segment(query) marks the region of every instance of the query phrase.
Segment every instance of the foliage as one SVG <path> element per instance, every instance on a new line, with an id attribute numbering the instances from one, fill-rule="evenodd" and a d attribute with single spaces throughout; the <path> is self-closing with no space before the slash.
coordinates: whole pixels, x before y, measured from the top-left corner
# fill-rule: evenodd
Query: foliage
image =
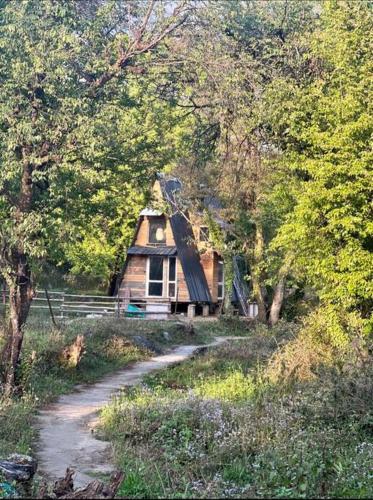
<path id="1" fill-rule="evenodd" d="M 163 349 L 173 345 L 191 342 L 190 338 L 180 331 L 176 323 L 158 321 L 102 319 L 75 319 L 60 325 L 60 329 L 54 329 L 50 321 L 41 315 L 30 315 L 25 338 L 25 344 L 18 373 L 22 387 L 22 392 L 12 399 L 8 398 L 0 398 L 0 456 L 5 457 L 9 452 L 31 453 L 36 430 L 31 425 L 33 417 L 39 407 L 52 401 L 61 394 L 72 391 L 76 383 L 91 383 L 106 374 L 149 356 L 149 352 L 142 348 L 138 348 L 131 339 L 139 335 L 152 341 L 158 348 Z M 70 369 L 61 362 L 61 351 L 74 341 L 77 335 L 84 335 L 85 351 L 81 360 L 76 368 Z M 210 338 L 209 332 L 204 332 L 203 328 L 198 329 L 192 343 L 203 343 Z M 166 338 L 163 334 L 164 330 L 170 333 Z"/>
<path id="2" fill-rule="evenodd" d="M 266 364 L 272 352 L 286 366 L 292 361 L 275 348 L 278 341 L 285 351 L 292 335 L 283 323 L 279 339 L 263 333 L 261 325 L 245 340 L 236 341 L 209 351 L 206 355 L 147 378 L 143 387 L 125 392 L 104 409 L 101 416 L 105 436 L 114 442 L 118 465 L 127 472 L 119 494 L 127 497 L 188 498 L 234 497 L 291 498 L 369 497 L 372 481 L 369 469 L 373 451 L 370 444 L 372 409 L 371 358 L 366 347 L 361 346 L 360 354 L 350 357 L 342 350 L 334 353 L 334 360 L 327 367 L 321 356 L 313 359 L 314 379 L 281 378 L 271 382 Z M 233 389 L 227 381 L 234 378 L 236 383 Z M 250 379 L 250 390 L 245 389 Z"/>
<path id="3" fill-rule="evenodd" d="M 223 206 L 218 216 L 230 222 L 229 238 L 219 235 L 217 248 L 230 252 L 241 253 L 247 259 L 250 270 L 249 280 L 254 296 L 258 303 L 260 320 L 266 321 L 277 286 L 281 281 L 281 292 L 285 285 L 285 280 L 291 273 L 291 263 L 286 251 L 271 251 L 268 246 L 294 205 L 294 198 L 289 188 L 292 181 L 285 169 L 277 160 L 281 153 L 274 141 L 270 120 L 272 104 L 266 97 L 268 88 L 281 79 L 305 80 L 308 68 L 304 64 L 303 56 L 307 49 L 303 35 L 312 31 L 316 17 L 314 6 L 311 2 L 294 3 L 290 9 L 287 1 L 267 2 L 248 1 L 243 3 L 221 1 L 209 3 L 207 7 L 199 9 L 200 25 L 183 31 L 184 44 L 177 48 L 184 58 L 184 72 L 180 69 L 182 81 L 187 80 L 179 99 L 188 99 L 198 118 L 195 124 L 195 135 L 199 141 L 199 147 L 194 154 L 193 161 L 182 159 L 177 170 L 200 205 L 206 195 L 218 196 Z M 213 220 L 217 215 L 212 209 L 210 216 Z M 190 83 L 191 72 L 194 78 Z"/>
<path id="4" fill-rule="evenodd" d="M 321 302 L 336 306 L 335 317 L 341 309 L 358 310 L 366 320 L 371 313 L 372 279 L 370 181 L 371 146 L 371 106 L 369 100 L 371 65 L 371 2 L 330 1 L 320 2 L 213 2 L 197 12 L 201 23 L 183 31 L 183 43 L 176 47 L 184 59 L 180 75 L 183 86 L 168 83 L 184 105 L 186 99 L 197 116 L 195 135 L 199 142 L 199 149 L 194 151 L 193 161 L 183 158 L 177 170 L 197 200 L 197 205 L 208 195 L 218 195 L 223 205 L 220 215 L 231 222 L 231 247 L 245 255 L 249 262 L 251 282 L 262 320 L 266 319 L 273 299 L 277 297 L 280 308 L 286 279 L 288 288 L 313 287 Z M 220 235 L 219 242 L 222 248 L 226 242 Z"/>
<path id="5" fill-rule="evenodd" d="M 128 3 L 123 1 L 65 2 L 26 0 L 22 2 L 6 2 L 0 4 L 0 78 L 2 85 L 0 104 L 0 153 L 2 165 L 0 173 L 0 257 L 1 275 L 10 290 L 10 318 L 7 343 L 2 356 L 6 392 L 10 394 L 14 387 L 16 369 L 22 347 L 23 333 L 33 295 L 33 286 L 42 259 L 57 262 L 69 260 L 78 272 L 112 274 L 111 289 L 120 268 L 125 246 L 128 242 L 128 229 L 139 211 L 136 205 L 157 165 L 152 157 L 162 149 L 158 147 L 157 132 L 163 129 L 158 106 L 156 119 L 145 113 L 138 114 L 141 100 L 142 69 L 133 67 L 138 63 L 148 65 L 154 61 L 153 50 L 158 48 L 161 60 L 167 54 L 161 44 L 187 20 L 189 7 L 187 3 L 175 3 L 171 10 L 163 3 L 135 1 Z M 88 258 L 89 251 L 100 246 L 102 261 L 98 266 Z M 94 244 L 89 233 L 91 229 L 100 242 Z M 117 203 L 118 192 L 128 203 Z"/>
<path id="6" fill-rule="evenodd" d="M 372 114 L 369 99 L 372 66 L 371 55 L 371 32 L 372 12 L 370 2 L 357 2 L 332 1 L 324 3 L 319 23 L 311 38 L 305 60 L 314 66 L 312 77 L 304 84 L 281 80 L 274 83 L 267 100 L 272 101 L 274 132 L 285 154 L 283 159 L 297 179 L 293 192 L 296 202 L 294 212 L 289 215 L 277 238 L 277 248 L 285 248 L 295 255 L 295 271 L 316 289 L 321 300 L 328 305 L 329 314 L 340 314 L 332 311 L 331 306 L 349 311 L 357 310 L 362 317 L 368 318 L 371 309 L 373 261 L 371 239 L 372 229 L 370 219 L 371 174 L 370 170 L 371 154 Z M 276 103 L 283 104 L 276 111 Z M 339 327 L 335 321 L 336 334 Z"/>
<path id="7" fill-rule="evenodd" d="M 112 166 L 114 162 L 118 163 L 117 174 L 108 174 L 105 182 L 101 178 L 101 184 L 90 200 L 91 206 L 91 214 L 86 212 L 82 205 L 81 209 L 86 215 L 80 226 L 71 228 L 76 236 L 73 242 L 69 241 L 64 245 L 63 260 L 71 265 L 70 272 L 72 276 L 89 275 L 106 282 L 120 269 L 124 262 L 126 249 L 130 246 L 139 213 L 149 198 L 150 182 L 157 172 L 168 170 L 174 165 L 181 148 L 179 143 L 185 126 L 190 125 L 191 117 L 184 117 L 180 109 L 175 109 L 167 102 L 153 100 L 152 95 L 154 85 L 149 77 L 145 76 L 141 79 L 129 79 L 127 86 L 130 101 L 121 108 L 110 109 L 110 116 L 100 118 L 105 129 L 105 137 L 110 141 L 101 154 L 103 160 Z"/>
<path id="8" fill-rule="evenodd" d="M 128 23 L 135 25 L 141 22 L 142 10 L 141 2 L 133 2 L 133 11 L 127 14 L 125 2 L 93 2 L 91 6 L 84 2 L 58 3 L 31 1 L 8 3 L 1 7 L 1 45 L 0 72 L 3 84 L 0 112 L 1 130 L 0 146 L 3 166 L 0 181 L 1 238 L 8 251 L 20 240 L 36 266 L 39 258 L 46 257 L 54 262 L 69 261 L 73 273 L 90 273 L 106 279 L 115 266 L 115 258 L 119 252 L 122 258 L 151 177 L 157 171 L 172 163 L 175 145 L 173 129 L 179 118 L 166 103 L 152 99 L 150 86 L 140 72 L 108 75 L 117 55 L 132 43 L 127 27 Z M 28 162 L 33 201 L 21 220 L 17 220 L 18 195 L 25 162 Z M 153 14 L 153 30 L 167 28 L 167 18 L 158 5 Z M 101 79 L 110 76 L 104 88 Z M 142 62 L 149 65 L 149 57 L 144 56 Z M 1 266 L 5 274 L 5 261 Z"/>

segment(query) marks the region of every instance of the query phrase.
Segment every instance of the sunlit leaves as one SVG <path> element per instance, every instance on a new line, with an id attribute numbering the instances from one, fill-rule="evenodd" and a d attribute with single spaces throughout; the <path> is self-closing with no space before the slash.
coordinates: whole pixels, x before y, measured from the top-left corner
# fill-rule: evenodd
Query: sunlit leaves
<path id="1" fill-rule="evenodd" d="M 370 300 L 373 295 L 373 267 L 372 250 L 367 243 L 371 229 L 369 222 L 372 214 L 371 197 L 372 184 L 371 159 L 371 139 L 373 124 L 369 92 L 371 88 L 371 35 L 372 11 L 368 4 L 363 2 L 352 3 L 331 1 L 324 4 L 319 28 L 311 38 L 309 58 L 321 61 L 321 71 L 310 84 L 298 87 L 291 107 L 287 107 L 283 120 L 289 123 L 288 138 L 283 141 L 290 167 L 296 172 L 300 168 L 305 174 L 294 191 L 297 202 L 294 213 L 290 215 L 277 240 L 293 251 L 296 256 L 295 262 L 298 273 L 305 276 L 315 286 L 322 300 L 349 309 L 358 308 L 365 317 L 368 313 Z"/>

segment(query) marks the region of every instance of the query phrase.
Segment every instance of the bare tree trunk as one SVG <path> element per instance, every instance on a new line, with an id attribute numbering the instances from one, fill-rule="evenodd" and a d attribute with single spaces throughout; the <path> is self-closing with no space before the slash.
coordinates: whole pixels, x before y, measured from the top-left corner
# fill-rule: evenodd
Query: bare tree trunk
<path id="1" fill-rule="evenodd" d="M 290 269 L 290 262 L 285 262 L 279 271 L 278 282 L 275 288 L 274 293 L 273 299 L 270 311 L 269 320 L 269 324 L 272 326 L 276 324 L 279 320 L 281 311 L 284 301 L 285 295 L 285 291 L 286 279 Z"/>
<path id="2" fill-rule="evenodd" d="M 254 262 L 252 268 L 252 278 L 253 290 L 256 301 L 258 305 L 258 320 L 261 322 L 266 323 L 267 319 L 266 294 L 263 286 L 262 285 L 262 274 L 261 265 L 263 261 L 264 255 L 264 239 L 262 227 L 260 223 L 256 223 L 256 231 L 254 247 Z"/>
<path id="3" fill-rule="evenodd" d="M 107 295 L 110 297 L 116 295 L 117 285 L 118 287 L 119 275 L 120 275 L 119 271 L 116 271 L 112 273 L 109 279 L 109 284 L 107 290 Z"/>
<path id="4" fill-rule="evenodd" d="M 275 288 L 274 293 L 273 299 L 270 311 L 269 320 L 269 324 L 272 326 L 276 324 L 279 321 L 284 299 L 285 283 L 285 277 L 281 277 L 278 283 Z"/>
<path id="5" fill-rule="evenodd" d="M 267 319 L 267 310 L 265 301 L 262 288 L 260 285 L 259 279 L 256 275 L 255 271 L 253 271 L 252 278 L 253 290 L 254 296 L 258 306 L 258 314 L 257 318 L 260 322 L 265 323 L 266 323 Z"/>
<path id="6" fill-rule="evenodd" d="M 23 330 L 28 314 L 33 296 L 33 289 L 31 281 L 31 273 L 24 247 L 24 242 L 22 236 L 19 236 L 18 243 L 14 248 L 9 249 L 7 256 L 7 263 L 9 266 L 9 272 L 7 273 L 6 280 L 9 287 L 9 314 L 8 339 L 2 354 L 2 359 L 5 370 L 5 393 L 9 395 L 12 393 L 16 382 L 16 371 L 21 352 L 23 340 Z M 15 213 L 15 225 L 21 225 L 24 219 L 25 214 L 29 214 L 32 206 L 33 194 L 33 182 L 32 178 L 33 170 L 33 165 L 29 162 L 30 146 L 24 146 L 22 150 L 23 166 L 21 183 L 17 207 Z M 35 120 L 36 112 L 33 116 L 33 121 Z"/>
<path id="7" fill-rule="evenodd" d="M 225 315 L 232 315 L 233 313 L 232 297 L 233 291 L 233 259 L 231 255 L 227 254 L 224 258 L 224 293 L 223 304 L 222 304 Z"/>
<path id="8" fill-rule="evenodd" d="M 121 246 L 118 250 L 112 272 L 109 279 L 109 283 L 107 292 L 109 296 L 114 296 L 116 293 L 120 286 L 120 281 L 122 277 L 123 261 L 125 253 L 125 249 Z"/>
<path id="9" fill-rule="evenodd" d="M 31 280 L 31 274 L 26 260 L 26 256 L 22 254 L 18 254 L 14 256 L 14 269 L 16 276 L 15 280 L 8 283 L 9 287 L 9 312 L 8 339 L 2 355 L 3 361 L 5 368 L 5 393 L 9 396 L 12 392 L 16 382 L 16 371 L 20 356 L 23 340 L 23 329 L 27 318 L 33 295 L 33 290 Z"/>

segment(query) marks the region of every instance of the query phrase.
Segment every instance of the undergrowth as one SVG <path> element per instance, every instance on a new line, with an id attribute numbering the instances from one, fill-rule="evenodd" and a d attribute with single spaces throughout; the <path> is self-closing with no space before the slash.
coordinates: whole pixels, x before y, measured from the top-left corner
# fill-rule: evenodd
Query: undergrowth
<path id="1" fill-rule="evenodd" d="M 5 457 L 11 452 L 31 453 L 36 435 L 32 425 L 33 416 L 39 407 L 55 399 L 58 395 L 69 392 L 79 383 L 91 383 L 108 373 L 142 359 L 146 358 L 152 353 L 144 347 L 135 345 L 138 338 L 150 340 L 155 348 L 164 350 L 176 344 L 187 343 L 203 343 L 210 339 L 209 333 L 205 333 L 202 327 L 197 329 L 195 335 L 189 336 L 177 322 L 156 322 L 136 320 L 98 319 L 78 319 L 65 321 L 56 328 L 43 316 L 30 317 L 26 330 L 21 362 L 17 373 L 18 383 L 18 392 L 10 399 L 0 399 L 0 458 Z M 73 343 L 78 335 L 84 335 L 84 353 L 77 366 L 68 367 L 61 358 L 63 349 Z"/>
<path id="2" fill-rule="evenodd" d="M 180 365 L 145 378 L 143 386 L 126 390 L 101 412 L 101 426 L 105 437 L 113 442 L 117 464 L 126 473 L 118 496 L 136 498 L 218 498 L 222 497 L 253 498 L 370 498 L 373 488 L 371 469 L 373 461 L 372 428 L 372 360 L 367 343 L 362 339 L 338 351 L 326 344 L 314 353 L 309 347 L 313 336 L 283 322 L 273 331 L 260 326 L 243 340 L 232 341 Z"/>

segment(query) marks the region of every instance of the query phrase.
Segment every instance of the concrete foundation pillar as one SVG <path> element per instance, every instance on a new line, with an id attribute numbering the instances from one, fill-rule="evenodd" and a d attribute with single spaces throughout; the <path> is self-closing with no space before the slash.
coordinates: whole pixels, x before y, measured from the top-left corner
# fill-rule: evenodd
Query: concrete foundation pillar
<path id="1" fill-rule="evenodd" d="M 187 316 L 189 319 L 193 319 L 195 316 L 196 305 L 194 304 L 189 304 L 188 307 L 187 312 Z"/>
<path id="2" fill-rule="evenodd" d="M 210 309 L 209 304 L 205 304 L 204 306 L 203 304 L 202 313 L 203 317 L 205 317 L 209 316 Z"/>

